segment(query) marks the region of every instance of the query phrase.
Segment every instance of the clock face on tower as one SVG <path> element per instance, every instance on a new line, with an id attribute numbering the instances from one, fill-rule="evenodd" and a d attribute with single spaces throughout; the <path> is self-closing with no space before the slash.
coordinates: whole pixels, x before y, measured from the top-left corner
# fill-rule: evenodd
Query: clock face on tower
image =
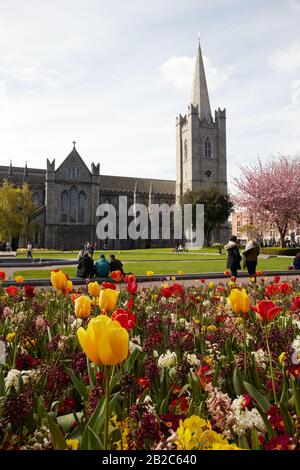
<path id="1" fill-rule="evenodd" d="M 212 171 L 208 169 L 204 172 L 206 178 L 211 178 L 212 176 Z"/>

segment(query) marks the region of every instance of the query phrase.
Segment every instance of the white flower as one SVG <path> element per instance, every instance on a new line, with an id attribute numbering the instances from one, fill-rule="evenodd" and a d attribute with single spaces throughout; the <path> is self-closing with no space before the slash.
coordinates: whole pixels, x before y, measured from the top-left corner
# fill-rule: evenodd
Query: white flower
<path id="1" fill-rule="evenodd" d="M 169 369 L 176 365 L 177 363 L 177 356 L 175 352 L 170 353 L 172 352 L 169 350 L 167 350 L 167 353 L 160 356 L 158 360 L 158 366 L 161 368 L 165 368 Z"/>
<path id="2" fill-rule="evenodd" d="M 19 377 L 21 376 L 22 380 L 24 384 L 25 385 L 30 382 L 30 380 L 37 374 L 36 370 L 26 370 L 22 371 L 15 369 L 11 369 L 8 373 L 5 379 L 5 384 L 6 390 L 13 386 L 17 391 L 19 388 Z"/>
<path id="3" fill-rule="evenodd" d="M 187 353 L 186 355 L 186 359 L 189 364 L 194 367 L 199 367 L 201 364 L 201 362 L 196 355 L 197 354 L 193 354 Z"/>
<path id="4" fill-rule="evenodd" d="M 129 343 L 129 350 L 131 353 L 135 350 L 137 350 L 142 351 L 142 347 L 134 342 L 130 340 Z"/>
<path id="5" fill-rule="evenodd" d="M 234 412 L 234 417 L 236 422 L 233 426 L 233 430 L 240 436 L 244 435 L 248 429 L 256 428 L 259 432 L 266 432 L 265 425 L 261 416 L 256 408 L 252 408 L 251 410 L 243 409 L 244 399 L 243 395 L 238 397 L 232 403 L 232 408 Z"/>
<path id="6" fill-rule="evenodd" d="M 296 337 L 292 343 L 292 348 L 294 352 L 299 358 L 300 356 L 300 335 Z"/>
<path id="7" fill-rule="evenodd" d="M 153 353 L 153 357 L 155 358 L 159 357 L 159 355 L 158 351 L 154 350 Z"/>
<path id="8" fill-rule="evenodd" d="M 256 351 L 252 351 L 251 353 L 255 358 L 256 363 L 258 367 L 265 369 L 268 362 L 268 356 L 266 352 L 262 349 L 261 348 Z"/>
<path id="9" fill-rule="evenodd" d="M 204 307 L 210 307 L 211 305 L 211 304 L 210 300 L 206 299 L 208 300 L 204 300 L 202 304 Z"/>
<path id="10" fill-rule="evenodd" d="M 83 320 L 81 318 L 77 318 L 72 322 L 71 327 L 71 328 L 73 332 L 78 330 L 78 328 L 82 326 Z"/>

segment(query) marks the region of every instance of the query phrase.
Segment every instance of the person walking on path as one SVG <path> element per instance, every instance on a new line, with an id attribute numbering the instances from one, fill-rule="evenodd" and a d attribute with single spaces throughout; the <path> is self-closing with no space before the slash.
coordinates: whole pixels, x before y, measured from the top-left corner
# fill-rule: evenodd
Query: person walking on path
<path id="1" fill-rule="evenodd" d="M 32 245 L 30 241 L 29 240 L 27 247 L 27 256 L 28 260 L 29 258 L 33 259 L 32 252 Z"/>
<path id="2" fill-rule="evenodd" d="M 107 277 L 109 274 L 110 269 L 110 265 L 108 261 L 106 260 L 105 255 L 101 254 L 99 259 L 95 264 L 95 268 L 96 276 L 101 277 Z"/>
<path id="3" fill-rule="evenodd" d="M 228 253 L 227 262 L 227 268 L 230 269 L 231 275 L 232 276 L 236 278 L 237 278 L 237 271 L 241 269 L 241 264 L 240 266 L 241 259 L 242 259 L 240 254 L 236 236 L 231 236 L 227 245 L 224 246 Z"/>
<path id="4" fill-rule="evenodd" d="M 249 277 L 257 279 L 256 278 L 256 270 L 258 258 L 258 256 L 260 252 L 260 248 L 256 240 L 253 240 L 249 239 L 243 252 L 242 253 L 244 256 L 244 263 L 249 275 Z"/>

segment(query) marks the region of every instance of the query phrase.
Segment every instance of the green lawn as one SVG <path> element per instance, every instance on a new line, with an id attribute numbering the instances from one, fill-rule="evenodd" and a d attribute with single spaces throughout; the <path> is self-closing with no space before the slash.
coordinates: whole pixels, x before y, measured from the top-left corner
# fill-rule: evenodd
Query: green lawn
<path id="1" fill-rule="evenodd" d="M 100 254 L 104 253 L 108 257 L 112 252 L 121 259 L 158 259 L 156 258 L 165 259 L 182 259 L 182 257 L 189 259 L 189 258 L 193 259 L 203 253 L 208 253 L 208 256 L 219 256 L 219 252 L 214 248 L 203 248 L 199 249 L 193 248 L 187 253 L 174 253 L 171 248 L 152 249 L 120 250 L 119 251 L 113 250 L 101 251 L 97 250 L 94 255 L 95 260 Z M 79 250 L 75 251 L 61 252 L 52 250 L 40 252 L 33 250 L 33 254 L 34 258 L 77 258 Z M 26 258 L 28 253 L 24 252 L 25 253 L 18 253 L 17 258 Z"/>
<path id="2" fill-rule="evenodd" d="M 165 261 L 157 262 L 146 261 L 144 262 L 129 262 L 125 264 L 125 272 L 131 272 L 137 275 L 145 275 L 147 270 L 155 272 L 153 274 L 172 274 L 177 275 L 179 270 L 185 273 L 195 273 L 199 274 L 209 272 L 223 272 L 226 268 L 226 258 L 223 256 L 218 259 L 207 260 L 205 255 L 204 259 L 184 262 L 163 262 Z M 292 258 L 269 258 L 269 259 L 260 259 L 257 269 L 262 271 L 277 270 L 287 270 Z M 14 276 L 21 275 L 26 279 L 41 278 L 45 278 L 50 276 L 51 270 L 23 270 L 15 273 Z M 71 277 L 75 276 L 76 267 L 68 268 L 62 267 L 62 270 Z"/>

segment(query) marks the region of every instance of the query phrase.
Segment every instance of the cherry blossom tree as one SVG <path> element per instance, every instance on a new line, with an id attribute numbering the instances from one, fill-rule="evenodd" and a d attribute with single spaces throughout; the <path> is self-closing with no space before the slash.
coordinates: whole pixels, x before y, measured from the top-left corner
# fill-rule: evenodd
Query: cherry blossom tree
<path id="1" fill-rule="evenodd" d="M 294 221 L 300 221 L 300 193 L 299 189 L 300 181 L 300 159 L 297 157 L 291 157 L 281 156 L 277 159 L 264 163 L 259 160 L 251 166 L 241 167 L 241 177 L 233 179 L 236 190 L 236 194 L 232 197 L 235 203 L 239 208 L 246 210 L 256 224 L 269 222 L 276 224 L 281 237 L 281 246 L 284 246 L 284 242 L 288 227 L 289 222 Z"/>

